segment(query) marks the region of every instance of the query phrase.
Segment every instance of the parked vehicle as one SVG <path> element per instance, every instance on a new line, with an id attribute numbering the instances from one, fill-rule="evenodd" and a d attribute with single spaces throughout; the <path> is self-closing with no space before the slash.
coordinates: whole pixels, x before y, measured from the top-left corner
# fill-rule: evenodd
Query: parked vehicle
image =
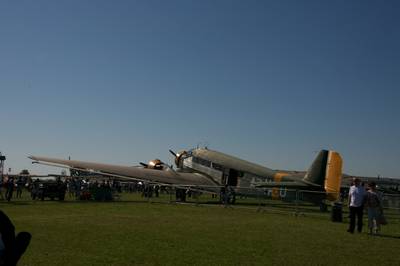
<path id="1" fill-rule="evenodd" d="M 31 192 L 31 196 L 33 200 L 38 199 L 44 200 L 45 198 L 49 198 L 52 200 L 57 199 L 61 201 L 65 200 L 66 185 L 60 180 L 41 180 L 37 179 L 37 180 L 33 182 L 33 187 Z"/>

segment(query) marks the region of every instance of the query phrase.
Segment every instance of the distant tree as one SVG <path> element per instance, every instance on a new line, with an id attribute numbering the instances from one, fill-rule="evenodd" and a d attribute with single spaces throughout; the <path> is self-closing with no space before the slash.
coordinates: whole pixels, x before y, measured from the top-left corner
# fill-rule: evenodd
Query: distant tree
<path id="1" fill-rule="evenodd" d="M 20 174 L 21 175 L 29 175 L 30 174 L 28 170 L 26 169 L 25 169 L 21 171 Z"/>

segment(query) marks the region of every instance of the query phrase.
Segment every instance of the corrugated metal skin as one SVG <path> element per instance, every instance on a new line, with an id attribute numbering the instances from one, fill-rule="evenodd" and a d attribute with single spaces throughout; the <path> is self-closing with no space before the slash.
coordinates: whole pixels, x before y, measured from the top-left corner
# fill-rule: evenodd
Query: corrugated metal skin
<path id="1" fill-rule="evenodd" d="M 222 165 L 226 168 L 234 169 L 254 174 L 258 176 L 267 177 L 272 178 L 277 171 L 240 159 L 226 154 L 211 150 L 202 148 L 192 150 L 192 154 L 197 157 L 217 163 Z"/>

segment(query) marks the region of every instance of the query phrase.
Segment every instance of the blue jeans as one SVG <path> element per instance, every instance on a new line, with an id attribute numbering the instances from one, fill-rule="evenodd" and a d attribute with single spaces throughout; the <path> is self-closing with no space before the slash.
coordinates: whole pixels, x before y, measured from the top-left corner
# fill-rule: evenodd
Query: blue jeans
<path id="1" fill-rule="evenodd" d="M 375 228 L 375 229 L 380 230 L 380 224 L 378 220 L 380 218 L 381 212 L 380 208 L 376 207 L 368 207 L 368 225 L 369 229 L 374 229 L 374 226 Z M 374 220 L 375 221 L 375 227 L 374 225 Z"/>

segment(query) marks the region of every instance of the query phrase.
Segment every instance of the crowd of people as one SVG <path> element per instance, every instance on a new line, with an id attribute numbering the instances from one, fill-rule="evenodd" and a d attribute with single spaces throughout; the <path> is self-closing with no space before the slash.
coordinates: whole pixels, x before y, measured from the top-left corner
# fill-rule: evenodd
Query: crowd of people
<path id="1" fill-rule="evenodd" d="M 104 180 L 100 182 L 96 180 L 91 182 L 87 179 L 79 177 L 74 177 L 63 180 L 59 178 L 54 180 L 50 179 L 42 179 L 36 178 L 32 179 L 21 176 L 17 178 L 11 176 L 4 180 L 2 186 L 0 184 L 0 200 L 4 200 L 11 201 L 14 195 L 18 198 L 21 198 L 24 190 L 30 192 L 31 199 L 37 199 L 40 190 L 43 190 L 49 187 L 48 184 L 52 183 L 57 184 L 56 189 L 63 192 L 68 192 L 69 197 L 83 200 L 84 199 L 89 199 L 97 192 L 101 191 L 103 196 L 106 195 L 107 200 L 112 200 L 112 191 L 121 192 L 121 188 L 119 182 L 115 181 Z"/>
<path id="2" fill-rule="evenodd" d="M 14 192 L 15 190 L 16 192 L 16 198 L 21 198 L 22 196 L 23 189 L 25 186 L 26 182 L 26 178 L 20 176 L 15 181 L 14 177 L 9 177 L 3 184 L 3 186 L 0 186 L 0 199 L 9 201 L 13 198 Z M 4 197 L 2 191 L 2 187 L 4 188 L 5 192 Z"/>
<path id="3" fill-rule="evenodd" d="M 160 192 L 162 192 L 166 189 L 158 185 L 148 184 L 140 181 L 126 182 L 122 182 L 111 179 L 92 179 L 81 177 L 71 177 L 64 180 L 58 178 L 55 180 L 39 180 L 39 178 L 35 178 L 32 180 L 23 176 L 16 178 L 10 176 L 4 181 L 2 186 L 0 186 L 0 200 L 5 200 L 10 201 L 13 197 L 21 198 L 24 190 L 30 192 L 32 199 L 37 199 L 38 191 L 43 188 L 43 184 L 50 182 L 57 182 L 65 191 L 69 198 L 74 198 L 80 200 L 88 200 L 90 199 L 108 201 L 113 200 L 115 195 L 122 192 L 131 193 L 141 193 L 142 197 L 148 198 L 155 197 L 159 197 Z"/>

